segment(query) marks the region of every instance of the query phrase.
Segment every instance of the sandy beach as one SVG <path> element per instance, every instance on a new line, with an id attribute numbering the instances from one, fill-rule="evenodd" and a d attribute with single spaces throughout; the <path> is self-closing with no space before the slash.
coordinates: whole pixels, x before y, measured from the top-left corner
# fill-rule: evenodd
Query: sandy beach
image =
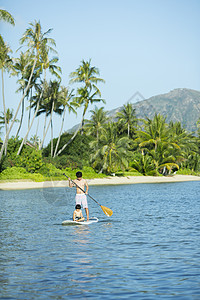
<path id="1" fill-rule="evenodd" d="M 89 179 L 87 180 L 89 185 L 109 185 L 132 184 L 155 183 L 181 182 L 188 181 L 200 181 L 200 176 L 184 175 L 176 175 L 172 176 L 155 177 L 149 176 L 136 176 L 120 177 L 114 176 L 116 177 L 110 177 L 94 179 Z M 40 188 L 59 187 L 68 187 L 68 181 L 64 180 L 62 181 L 48 181 L 42 182 L 24 181 L 2 182 L 0 182 L 0 190 L 9 190 L 32 189 Z"/>

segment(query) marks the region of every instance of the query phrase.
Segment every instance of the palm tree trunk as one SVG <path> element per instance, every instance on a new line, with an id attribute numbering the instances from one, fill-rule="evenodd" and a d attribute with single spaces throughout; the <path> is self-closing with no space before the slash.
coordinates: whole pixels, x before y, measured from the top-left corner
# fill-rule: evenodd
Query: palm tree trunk
<path id="1" fill-rule="evenodd" d="M 36 139 L 38 135 L 39 122 L 40 120 L 38 115 L 38 121 L 36 129 L 36 134 L 35 132 Z M 37 140 L 36 140 L 34 144 L 35 148 L 37 145 Z"/>
<path id="2" fill-rule="evenodd" d="M 66 107 L 65 105 L 64 109 L 62 121 L 61 128 L 57 142 L 54 154 L 54 158 L 55 158 L 58 148 L 60 141 L 61 136 L 64 124 L 65 115 L 66 111 Z"/>
<path id="3" fill-rule="evenodd" d="M 31 128 L 32 128 L 33 123 L 38 111 L 41 98 L 42 98 L 43 90 L 40 95 L 39 101 L 38 101 L 36 109 L 30 125 L 29 126 L 29 127 L 25 136 L 24 137 L 19 149 L 17 153 L 17 155 L 19 155 L 21 151 L 24 144 L 26 143 L 27 139 L 29 133 Z"/>
<path id="4" fill-rule="evenodd" d="M 44 132 L 43 139 L 40 146 L 39 150 L 41 150 L 43 146 L 46 135 L 48 131 L 49 127 L 50 126 L 53 113 L 54 106 L 54 102 L 53 101 L 52 107 L 50 119 L 47 127 L 46 132 Z"/>
<path id="5" fill-rule="evenodd" d="M 30 100 L 29 110 L 28 123 L 28 128 L 30 126 L 31 114 L 31 106 L 32 92 L 32 86 L 31 89 L 30 99 L 29 102 Z"/>
<path id="6" fill-rule="evenodd" d="M 2 69 L 2 96 L 3 100 L 4 114 L 5 129 L 6 135 L 7 133 L 7 129 L 8 131 L 7 124 L 6 109 L 5 101 L 4 88 L 4 84 L 3 71 L 3 67 Z M 5 155 L 7 155 L 7 144 L 6 142 L 5 149 Z"/>
<path id="7" fill-rule="evenodd" d="M 56 156 L 60 155 L 65 148 L 72 142 L 82 127 L 83 119 L 84 121 L 84 116 L 83 116 L 80 124 L 78 128 L 70 140 L 60 149 L 56 155 Z"/>
<path id="8" fill-rule="evenodd" d="M 47 122 L 47 111 L 45 114 L 44 126 L 43 129 L 43 141 L 45 138 L 46 124 Z"/>
<path id="9" fill-rule="evenodd" d="M 3 152 L 5 147 L 8 141 L 8 138 L 14 124 L 16 120 L 17 116 L 18 113 L 21 106 L 22 102 L 24 99 L 29 88 L 30 84 L 33 74 L 37 60 L 37 56 L 36 54 L 34 61 L 33 67 L 32 68 L 31 75 L 30 75 L 28 83 L 23 95 L 18 105 L 15 115 L 9 128 L 4 139 L 4 141 L 1 149 L 0 156 L 0 162 L 3 154 Z"/>
<path id="10" fill-rule="evenodd" d="M 130 124 L 128 122 L 128 137 L 129 139 L 130 131 Z"/>
<path id="11" fill-rule="evenodd" d="M 17 137 L 18 136 L 21 129 L 23 119 L 24 113 L 24 99 L 22 102 L 22 109 L 20 123 L 15 137 L 16 139 Z"/>
<path id="12" fill-rule="evenodd" d="M 51 120 L 51 157 L 53 157 L 53 128 L 52 117 Z"/>

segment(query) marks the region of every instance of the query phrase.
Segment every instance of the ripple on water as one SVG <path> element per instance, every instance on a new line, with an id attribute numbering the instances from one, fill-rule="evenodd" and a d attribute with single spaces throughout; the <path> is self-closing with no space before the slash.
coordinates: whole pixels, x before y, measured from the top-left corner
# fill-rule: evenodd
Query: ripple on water
<path id="1" fill-rule="evenodd" d="M 198 181 L 186 183 L 162 184 L 140 184 L 134 185 L 90 187 L 91 194 L 102 204 L 112 209 L 114 213 L 111 218 L 107 218 L 95 202 L 89 201 L 91 215 L 99 217 L 99 222 L 90 226 L 60 226 L 63 220 L 71 217 L 74 207 L 74 195 L 72 191 L 64 188 L 22 191 L 1 191 L 0 220 L 1 229 L 0 234 L 0 266 L 1 298 L 12 299 L 102 299 L 157 299 L 175 297 L 179 299 L 200 299 L 199 271 L 200 249 L 199 231 L 200 227 L 200 204 L 199 195 L 200 189 Z"/>

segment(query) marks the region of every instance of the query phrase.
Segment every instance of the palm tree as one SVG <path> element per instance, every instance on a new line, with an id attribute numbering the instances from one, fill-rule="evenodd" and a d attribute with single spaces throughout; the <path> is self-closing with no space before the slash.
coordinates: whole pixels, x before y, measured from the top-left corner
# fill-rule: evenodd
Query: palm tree
<path id="1" fill-rule="evenodd" d="M 95 77 L 100 75 L 98 68 L 94 67 L 91 66 L 91 59 L 88 61 L 86 61 L 82 60 L 81 64 L 76 70 L 76 71 L 71 73 L 70 76 L 72 78 L 70 81 L 70 83 L 84 83 L 84 86 L 88 89 L 89 87 L 89 90 L 94 90 L 98 92 L 97 94 L 101 97 L 101 93 L 96 84 L 100 82 L 104 83 L 106 82 L 102 79 L 98 77 Z"/>
<path id="2" fill-rule="evenodd" d="M 96 90 L 92 95 L 90 92 L 86 87 L 82 88 L 79 88 L 78 91 L 78 96 L 75 98 L 79 106 L 84 106 L 82 117 L 81 127 L 83 131 L 84 121 L 85 115 L 89 106 L 89 104 L 93 104 L 94 102 L 98 102 L 102 101 L 104 104 L 105 102 L 104 100 L 100 98 L 95 98 L 98 96 L 98 92 Z"/>
<path id="3" fill-rule="evenodd" d="M 84 127 L 86 129 L 87 133 L 88 134 L 93 136 L 97 139 L 97 143 L 99 141 L 99 137 L 104 130 L 105 130 L 104 125 L 108 122 L 108 118 L 106 115 L 106 113 L 108 112 L 104 111 L 104 107 L 102 107 L 98 109 L 96 105 L 94 110 L 90 110 L 91 114 L 91 116 L 90 120 L 87 120 L 87 122 Z"/>
<path id="4" fill-rule="evenodd" d="M 145 122 L 144 130 L 137 131 L 137 136 L 138 136 L 136 140 L 139 144 L 140 149 L 145 153 L 152 157 L 155 168 L 158 172 L 165 167 L 170 170 L 174 167 L 178 168 L 178 165 L 176 164 L 175 157 L 173 154 L 175 151 L 175 149 L 180 149 L 179 145 L 174 141 L 170 139 L 171 130 L 166 122 L 165 123 L 166 118 L 159 114 L 155 114 L 153 120 L 148 119 L 143 121 Z"/>
<path id="5" fill-rule="evenodd" d="M 127 130 L 127 134 L 129 138 L 130 137 L 130 133 L 133 133 L 135 128 L 137 124 L 136 111 L 133 107 L 133 104 L 129 103 L 128 103 L 124 105 L 122 111 L 118 112 L 116 116 L 117 117 L 119 121 L 122 126 L 123 130 Z"/>
<path id="6" fill-rule="evenodd" d="M 94 102 L 101 101 L 105 102 L 101 97 L 101 93 L 98 87 L 97 88 L 97 84 L 101 82 L 103 83 L 106 82 L 102 79 L 98 77 L 95 77 L 100 75 L 98 68 L 91 66 L 91 60 L 87 61 L 82 60 L 82 64 L 76 69 L 76 71 L 71 73 L 70 76 L 72 78 L 69 83 L 82 83 L 83 85 L 82 87 L 78 89 L 78 95 L 76 99 L 79 104 L 84 106 L 84 110 L 83 111 L 81 128 L 83 128 L 84 122 L 84 118 L 87 110 L 90 103 L 92 104 Z M 94 96 L 98 97 L 99 95 L 100 99 L 95 99 Z M 92 92 L 92 97 L 91 95 Z"/>
<path id="7" fill-rule="evenodd" d="M 199 154 L 199 151 L 196 137 L 195 137 L 190 133 L 189 133 L 183 128 L 182 127 L 180 122 L 170 122 L 169 126 L 170 130 L 170 136 L 169 138 L 173 146 L 176 145 L 172 151 L 173 154 L 176 158 L 176 160 L 179 165 L 187 163 L 188 162 L 186 161 L 191 159 L 191 157 L 195 157 L 195 153 Z"/>
<path id="8" fill-rule="evenodd" d="M 40 139 L 39 136 L 35 135 L 33 135 L 30 139 L 30 141 L 36 149 L 37 148 L 38 148 L 40 143 Z"/>
<path id="9" fill-rule="evenodd" d="M 110 173 L 115 172 L 120 169 L 124 169 L 128 167 L 128 159 L 130 154 L 129 149 L 129 141 L 128 137 L 123 137 L 121 138 L 118 136 L 116 124 L 111 122 L 107 124 L 106 129 L 100 136 L 99 140 L 99 144 L 97 148 L 97 140 L 91 142 L 90 147 L 96 151 L 91 155 L 91 159 L 94 168 L 96 168 L 101 172 L 105 171 L 106 173 Z"/>
<path id="10" fill-rule="evenodd" d="M 28 69 L 31 64 L 32 59 L 29 54 L 29 53 L 26 52 L 26 53 L 21 52 L 19 58 L 13 60 L 16 62 L 14 63 L 13 68 L 14 68 L 13 75 L 22 76 L 16 82 L 20 84 L 20 88 L 18 88 L 17 92 L 22 91 L 22 96 L 24 93 L 24 91 L 28 82 L 29 76 L 30 76 L 30 72 L 28 72 Z M 22 124 L 24 116 L 24 103 L 25 97 L 22 102 L 21 109 L 22 109 L 21 114 L 20 123 L 18 129 L 16 133 L 16 137 L 18 136 L 21 129 Z M 28 91 L 26 97 L 28 98 Z M 30 84 L 31 86 L 33 85 L 31 84 Z"/>
<path id="11" fill-rule="evenodd" d="M 31 109 L 34 105 L 32 107 L 32 101 L 33 97 L 31 96 L 30 100 L 29 115 L 29 120 L 28 129 L 26 134 L 18 151 L 18 155 L 20 153 L 24 143 L 25 143 L 38 111 L 41 99 L 43 94 L 44 84 L 43 82 L 41 85 L 42 88 L 38 87 L 37 83 L 36 82 L 39 77 L 42 70 L 45 70 L 45 77 L 46 75 L 46 70 L 49 65 L 44 67 L 44 64 L 40 62 L 43 61 L 44 57 L 44 53 L 46 53 L 45 59 L 46 58 L 47 60 L 48 56 L 48 52 L 50 51 L 55 52 L 54 48 L 51 45 L 55 46 L 55 42 L 54 39 L 48 38 L 46 38 L 46 35 L 52 30 L 48 30 L 46 33 L 42 34 L 41 27 L 40 23 L 35 22 L 35 24 L 36 32 L 33 31 L 31 27 L 26 31 L 24 35 L 24 39 L 21 40 L 22 43 L 27 40 L 29 44 L 29 39 L 35 41 L 36 43 L 37 63 L 35 66 L 35 74 L 33 74 L 32 79 L 32 83 L 31 81 L 30 86 L 31 90 L 33 87 L 38 91 L 40 91 L 40 95 L 35 96 L 37 99 L 35 107 L 35 112 L 32 119 L 31 124 L 30 121 L 30 113 Z M 26 71 L 29 71 L 28 67 Z M 32 22 L 30 25 L 33 26 Z M 31 54 L 33 53 L 29 51 Z"/>
<path id="12" fill-rule="evenodd" d="M 46 81 L 46 73 L 47 67 L 51 68 L 53 66 L 49 63 L 48 65 L 41 64 L 39 61 L 36 66 L 35 71 L 32 77 L 32 80 L 30 86 L 30 91 L 34 87 L 36 91 L 36 96 L 31 97 L 29 101 L 30 101 L 29 110 L 29 117 L 28 128 L 25 136 L 24 137 L 17 154 L 19 155 L 22 149 L 22 148 L 28 137 L 28 135 L 31 129 L 36 116 L 38 112 L 45 87 Z M 44 71 L 44 81 L 41 81 L 40 84 L 37 84 L 37 80 L 39 77 L 41 71 Z M 30 116 L 31 108 L 34 108 L 35 111 L 31 123 L 30 120 Z M 54 76 L 56 73 L 60 80 L 60 78 L 59 75 L 55 72 L 54 71 Z M 44 50 L 45 49 L 42 49 L 42 53 Z M 41 146 L 42 145 L 39 145 L 39 149 Z M 60 70 L 59 66 L 58 69 Z M 44 135 L 46 136 L 45 132 Z M 31 102 L 34 101 L 34 103 Z"/>
<path id="13" fill-rule="evenodd" d="M 132 169 L 137 171 L 142 174 L 146 176 L 149 175 L 155 175 L 155 165 L 154 165 L 152 157 L 147 154 L 145 155 L 143 151 L 138 151 L 140 152 L 135 152 L 133 156 L 133 160 L 130 165 Z"/>
<path id="14" fill-rule="evenodd" d="M 72 111 L 73 113 L 77 113 L 76 112 L 74 108 L 75 107 L 77 107 L 77 103 L 72 100 L 74 95 L 73 94 L 73 89 L 70 93 L 69 90 L 67 88 L 63 87 L 61 87 L 61 90 L 60 95 L 63 108 L 62 116 L 62 120 L 61 127 L 58 139 L 56 145 L 54 153 L 54 158 L 57 154 L 57 152 L 60 141 L 61 136 L 64 124 L 65 117 L 66 111 L 67 108 L 69 113 Z"/>
<path id="15" fill-rule="evenodd" d="M 4 77 L 3 75 L 5 71 L 10 72 L 12 68 L 12 60 L 8 54 L 12 52 L 8 45 L 6 43 L 5 44 L 3 40 L 4 39 L 0 40 L 0 65 L 2 81 L 2 90 L 3 106 L 4 110 L 5 126 L 5 132 L 7 135 L 8 127 L 7 128 L 6 109 L 5 98 L 4 89 Z M 5 156 L 7 152 L 7 146 L 5 146 Z"/>
<path id="16" fill-rule="evenodd" d="M 51 125 L 51 156 L 53 156 L 53 121 L 52 123 L 53 112 L 54 112 L 60 115 L 62 114 L 63 110 L 61 107 L 63 103 L 63 98 L 62 94 L 59 90 L 60 86 L 60 82 L 59 82 L 55 80 L 54 81 L 50 81 L 50 83 L 45 85 L 44 91 L 40 107 L 37 114 L 38 116 L 44 112 L 46 117 L 50 116 L 50 119 L 47 127 L 44 133 L 42 143 L 41 141 L 40 149 L 42 148 L 44 141 L 50 125 Z M 37 103 L 37 102 L 38 101 L 34 102 Z"/>
<path id="17" fill-rule="evenodd" d="M 49 70 L 49 71 L 52 75 L 56 76 L 57 79 L 61 80 L 61 76 L 60 75 L 62 72 L 60 67 L 55 64 L 59 61 L 58 57 L 54 57 L 50 59 L 49 56 L 49 52 L 52 52 L 57 54 L 57 51 L 51 47 L 49 47 L 47 43 L 44 43 L 42 46 L 40 58 L 40 66 L 41 68 L 44 72 L 44 81 L 46 81 L 46 71 Z"/>
<path id="18" fill-rule="evenodd" d="M 87 89 L 85 88 L 81 88 L 78 90 L 79 96 L 80 97 L 75 97 L 74 99 L 77 105 L 79 106 L 85 102 L 84 109 L 81 122 L 78 128 L 73 135 L 69 141 L 58 151 L 57 155 L 60 155 L 63 150 L 72 142 L 80 130 L 82 128 L 83 128 L 85 114 L 89 104 L 90 103 L 101 101 L 103 99 L 97 99 L 96 96 L 97 92 L 94 92 L 91 96 L 89 93 Z"/>
<path id="19" fill-rule="evenodd" d="M 28 52 L 34 54 L 34 59 L 30 76 L 26 87 L 24 91 L 24 93 L 18 105 L 15 115 L 8 131 L 5 137 L 4 142 L 1 149 L 0 156 L 0 160 L 1 160 L 4 149 L 7 142 L 8 137 L 17 116 L 18 112 L 30 86 L 31 81 L 36 64 L 39 59 L 40 54 L 40 50 L 44 43 L 47 43 L 55 46 L 55 41 L 52 39 L 45 37 L 51 32 L 51 28 L 46 32 L 43 35 L 41 28 L 40 22 L 36 22 L 34 23 L 30 23 L 30 27 L 26 30 L 23 36 L 20 41 L 21 44 L 27 43 L 28 48 Z"/>
<path id="20" fill-rule="evenodd" d="M 0 9 L 0 21 L 3 21 L 8 23 L 14 26 L 15 24 L 13 16 L 7 11 L 3 9 Z M 0 33 L 0 41 L 3 42 L 3 39 Z"/>
<path id="21" fill-rule="evenodd" d="M 28 129 L 22 141 L 18 150 L 17 155 L 19 155 L 20 154 L 24 144 L 26 143 L 28 136 L 28 135 L 33 124 L 35 118 L 39 109 L 40 102 L 42 97 L 43 92 L 43 88 L 42 87 L 39 95 L 38 94 L 37 106 L 36 104 L 34 115 L 31 122 L 28 127 Z"/>
<path id="22" fill-rule="evenodd" d="M 14 26 L 15 24 L 13 16 L 7 11 L 3 9 L 0 9 L 0 20 L 4 20 L 2 21 L 7 22 L 10 24 Z"/>
<path id="23" fill-rule="evenodd" d="M 101 82 L 105 82 L 104 80 L 98 77 L 95 75 L 99 75 L 99 71 L 96 67 L 92 67 L 91 64 L 91 58 L 90 60 L 85 62 L 86 61 L 82 60 L 82 64 L 76 69 L 76 71 L 71 73 L 70 76 L 72 78 L 69 83 L 80 83 L 84 85 L 78 89 L 77 92 L 77 97 L 74 98 L 77 103 L 79 106 L 83 105 L 84 107 L 83 111 L 82 118 L 80 125 L 71 138 L 59 151 L 57 154 L 58 155 L 72 142 L 80 130 L 82 128 L 83 128 L 85 115 L 90 103 L 91 104 L 97 102 L 103 101 L 105 104 L 105 102 L 101 97 L 101 93 L 97 86 L 97 83 Z M 101 98 L 96 98 L 99 96 Z M 83 129 L 82 131 L 83 134 Z"/>
<path id="24" fill-rule="evenodd" d="M 4 124 L 5 127 L 5 119 L 8 120 L 6 121 L 8 126 L 11 120 L 12 122 L 13 116 L 13 111 L 15 110 L 11 109 L 10 111 L 9 107 L 6 111 L 6 118 L 5 118 L 4 113 L 5 112 L 0 113 L 2 114 L 0 117 L 0 124 Z M 15 121 L 18 122 L 18 120 Z"/>
<path id="25" fill-rule="evenodd" d="M 8 127 L 10 123 L 13 119 L 13 114 L 14 110 L 12 108 L 10 111 L 9 107 L 6 111 L 6 118 L 4 115 L 5 114 L 3 111 L 2 114 L 0 117 L 0 124 L 4 124 L 5 127 L 7 123 Z M 18 118 L 17 120 L 16 118 L 15 122 L 19 122 Z M 6 123 L 5 121 L 6 119 Z"/>
<path id="26" fill-rule="evenodd" d="M 85 85 L 82 87 L 77 89 L 77 97 L 74 98 L 77 103 L 80 107 L 82 105 L 84 106 L 81 123 L 76 131 L 69 141 L 60 149 L 57 155 L 59 155 L 74 139 L 82 127 L 82 133 L 83 135 L 84 118 L 89 105 L 95 102 L 99 102 L 101 101 L 105 104 L 105 100 L 96 97 L 101 97 L 101 93 L 97 86 L 95 85 L 99 82 L 106 82 L 102 79 L 95 76 L 99 74 L 99 70 L 95 67 L 91 67 L 90 63 L 92 63 L 90 59 L 89 62 L 85 62 L 83 59 L 82 63 L 76 71 L 71 73 L 70 75 L 71 79 L 70 83 L 82 83 Z"/>

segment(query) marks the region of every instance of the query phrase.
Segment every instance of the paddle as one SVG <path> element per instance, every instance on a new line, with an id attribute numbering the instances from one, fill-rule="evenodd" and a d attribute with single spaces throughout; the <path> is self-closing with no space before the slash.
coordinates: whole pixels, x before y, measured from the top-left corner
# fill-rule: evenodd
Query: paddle
<path id="1" fill-rule="evenodd" d="M 106 215 L 107 216 L 109 217 L 112 216 L 113 212 L 112 210 L 102 205 L 100 205 L 100 203 L 91 196 L 88 194 L 87 194 L 90 198 L 98 204 Z M 77 184 L 72 180 L 70 179 L 72 183 L 78 187 L 79 189 L 85 193 L 85 191 Z M 63 175 L 69 179 L 69 178 L 64 172 Z"/>

